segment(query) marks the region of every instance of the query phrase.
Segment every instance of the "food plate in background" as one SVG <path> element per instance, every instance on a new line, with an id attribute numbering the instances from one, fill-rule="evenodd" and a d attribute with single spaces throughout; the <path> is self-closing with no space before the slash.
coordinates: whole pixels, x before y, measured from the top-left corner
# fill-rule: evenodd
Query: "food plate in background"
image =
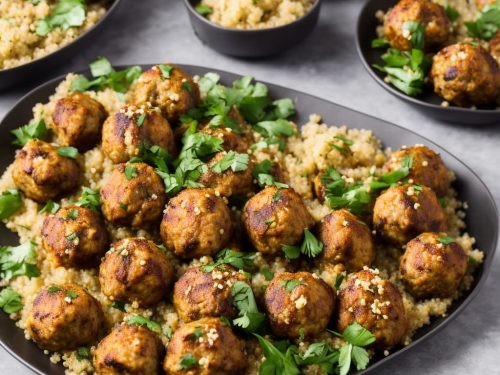
<path id="1" fill-rule="evenodd" d="M 370 366 L 359 374 L 370 374 L 397 356 L 420 344 L 425 339 L 436 333 L 458 316 L 477 294 L 486 281 L 497 245 L 498 229 L 498 214 L 493 197 L 485 185 L 475 173 L 458 159 L 431 141 L 404 128 L 313 96 L 283 87 L 263 82 L 269 87 L 271 97 L 290 97 L 295 103 L 297 113 L 292 120 L 299 124 L 307 123 L 309 114 L 314 113 L 321 115 L 324 121 L 330 124 L 345 125 L 351 128 L 363 128 L 372 130 L 386 147 L 398 148 L 403 144 L 411 145 L 420 143 L 428 146 L 440 153 L 445 164 L 456 173 L 457 179 L 454 185 L 461 200 L 467 201 L 469 206 L 466 222 L 469 234 L 477 239 L 476 246 L 485 252 L 485 261 L 476 271 L 473 285 L 460 299 L 453 302 L 445 317 L 434 318 L 431 323 L 417 330 L 410 345 L 396 350 L 388 357 L 378 356 L 372 359 Z M 11 144 L 12 137 L 9 131 L 31 121 L 33 106 L 40 102 L 47 102 L 59 83 L 66 77 L 61 76 L 42 85 L 30 92 L 17 103 L 0 123 L 0 167 L 3 171 L 13 160 L 15 148 Z M 31 341 L 25 340 L 24 333 L 5 313 L 0 312 L 0 344 L 18 360 L 37 373 L 63 375 L 65 370 L 62 365 L 52 364 L 47 356 Z M 191 75 L 203 75 L 208 72 L 215 72 L 221 75 L 221 83 L 228 84 L 241 77 L 235 74 L 201 67 L 186 65 L 178 65 Z M 17 236 L 2 225 L 0 229 L 3 244 L 18 244 Z M 81 71 L 85 75 L 89 76 L 90 71 Z M 143 64 L 142 69 L 150 68 Z M 115 68 L 122 69 L 127 67 L 122 66 Z"/>

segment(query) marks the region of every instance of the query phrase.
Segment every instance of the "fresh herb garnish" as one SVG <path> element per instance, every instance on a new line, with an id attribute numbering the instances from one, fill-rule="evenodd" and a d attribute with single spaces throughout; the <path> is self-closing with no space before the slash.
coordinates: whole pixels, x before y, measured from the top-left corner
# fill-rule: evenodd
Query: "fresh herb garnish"
<path id="1" fill-rule="evenodd" d="M 36 255 L 35 251 L 37 244 L 31 241 L 15 247 L 5 246 L 0 247 L 0 278 L 8 281 L 8 280 L 24 275 L 30 278 L 39 276 L 40 272 L 36 265 Z"/>
<path id="2" fill-rule="evenodd" d="M 79 235 L 75 232 L 71 233 L 70 235 L 66 236 L 66 239 L 71 242 L 71 241 L 75 240 L 78 236 Z"/>
<path id="3" fill-rule="evenodd" d="M 72 300 L 77 298 L 78 296 L 78 295 L 75 291 L 69 290 L 68 290 L 66 294 L 66 296 Z"/>
<path id="4" fill-rule="evenodd" d="M 123 312 L 126 312 L 126 303 L 121 301 L 114 301 L 113 303 L 112 301 L 111 307 L 119 310 Z"/>
<path id="5" fill-rule="evenodd" d="M 205 265 L 201 267 L 203 272 L 212 272 L 216 268 L 224 264 L 228 264 L 238 269 L 248 270 L 253 267 L 253 260 L 255 257 L 255 253 L 244 253 L 240 252 L 230 249 L 222 249 L 216 256 L 216 261 Z"/>
<path id="6" fill-rule="evenodd" d="M 90 360 L 91 358 L 91 353 L 89 348 L 87 347 L 79 347 L 76 351 L 76 359 L 79 361 L 86 360 Z"/>
<path id="7" fill-rule="evenodd" d="M 135 315 L 127 320 L 126 323 L 132 325 L 136 325 L 145 327 L 154 332 L 159 333 L 157 334 L 162 334 L 162 330 L 160 324 L 151 320 L 148 319 L 140 315 Z"/>
<path id="8" fill-rule="evenodd" d="M 377 38 L 372 40 L 371 45 L 372 48 L 378 48 L 387 47 L 391 44 L 384 38 Z"/>
<path id="9" fill-rule="evenodd" d="M 281 285 L 285 288 L 288 293 L 291 293 L 296 286 L 304 284 L 302 281 L 298 280 L 295 280 L 291 279 L 293 280 L 281 280 L 280 285 Z"/>
<path id="10" fill-rule="evenodd" d="M 182 370 L 186 369 L 190 369 L 198 365 L 198 360 L 193 354 L 189 353 L 188 353 L 183 356 L 182 357 L 180 362 L 179 363 L 179 368 Z"/>
<path id="11" fill-rule="evenodd" d="M 137 126 L 140 128 L 143 124 L 146 117 L 146 115 L 147 114 L 143 113 L 137 118 Z"/>
<path id="12" fill-rule="evenodd" d="M 248 166 L 249 160 L 249 155 L 245 153 L 240 154 L 233 151 L 228 151 L 224 156 L 224 157 L 211 167 L 214 172 L 219 174 L 229 169 L 230 169 L 234 172 L 238 172 L 246 170 Z"/>
<path id="13" fill-rule="evenodd" d="M 21 300 L 21 295 L 10 288 L 5 288 L 0 291 L 0 307 L 5 313 L 10 314 L 20 311 L 23 307 L 22 298 Z"/>
<path id="14" fill-rule="evenodd" d="M 46 138 L 49 133 L 49 130 L 45 123 L 46 122 L 42 119 L 37 122 L 31 124 L 25 125 L 11 131 L 11 132 L 16 138 L 16 140 L 12 142 L 13 144 L 21 147 L 25 145 L 29 141 L 33 139 L 40 139 L 42 140 Z"/>
<path id="15" fill-rule="evenodd" d="M 444 237 L 439 237 L 438 240 L 441 243 L 445 245 L 448 245 L 455 242 L 455 241 L 452 237 L 446 236 Z"/>
<path id="16" fill-rule="evenodd" d="M 54 294 L 62 290 L 60 287 L 54 286 L 50 286 L 47 290 L 48 293 L 50 294 Z"/>
<path id="17" fill-rule="evenodd" d="M 303 254 L 310 258 L 313 258 L 319 255 L 323 249 L 323 243 L 319 240 L 306 228 L 304 231 L 304 239 L 300 245 L 283 245 L 282 249 L 288 259 L 294 259 L 298 258 L 300 254 Z"/>
<path id="18" fill-rule="evenodd" d="M 69 209 L 66 214 L 66 218 L 70 219 L 75 220 L 77 219 L 79 215 L 79 211 L 75 209 Z"/>
<path id="19" fill-rule="evenodd" d="M 162 72 L 162 77 L 165 79 L 169 79 L 170 77 L 171 71 L 174 69 L 173 66 L 161 64 L 157 66 L 159 67 L 161 74 Z"/>
<path id="20" fill-rule="evenodd" d="M 128 205 L 124 203 L 120 202 L 120 203 L 119 205 L 122 210 L 127 211 L 128 209 Z"/>
<path id="21" fill-rule="evenodd" d="M 259 311 L 255 299 L 252 289 L 246 282 L 238 281 L 232 285 L 231 292 L 233 299 L 233 304 L 237 309 L 239 313 L 238 318 L 233 320 L 233 324 L 243 329 L 248 332 L 254 332 L 259 329 L 265 319 L 265 315 Z"/>
<path id="22" fill-rule="evenodd" d="M 124 173 L 128 181 L 138 176 L 137 172 L 137 168 L 132 165 L 127 165 L 124 170 Z"/>
<path id="23" fill-rule="evenodd" d="M 465 26 L 467 27 L 469 35 L 477 38 L 485 40 L 489 40 L 493 38 L 496 34 L 500 27 L 500 2 L 498 1 L 495 3 L 490 4 L 483 8 L 478 16 L 474 22 L 465 22 Z"/>
<path id="24" fill-rule="evenodd" d="M 444 7 L 446 15 L 450 20 L 452 22 L 456 21 L 460 16 L 460 13 L 453 7 L 447 3 L 446 3 L 445 7 Z"/>
<path id="25" fill-rule="evenodd" d="M 95 211 L 99 211 L 101 204 L 100 196 L 99 193 L 87 187 L 83 187 L 82 189 L 82 193 L 79 199 L 75 204 L 78 206 L 82 207 L 89 208 Z"/>
<path id="26" fill-rule="evenodd" d="M 268 281 L 272 280 L 274 277 L 274 273 L 268 268 L 262 268 L 260 271 L 260 272 L 265 278 Z"/>
<path id="27" fill-rule="evenodd" d="M 41 20 L 39 22 L 36 28 L 36 34 L 39 36 L 45 36 L 57 27 L 61 27 L 64 31 L 71 27 L 78 27 L 83 25 L 86 15 L 86 5 L 84 0 L 59 0 L 48 16 Z"/>
<path id="28" fill-rule="evenodd" d="M 5 191 L 0 195 L 0 220 L 7 219 L 22 208 L 23 204 L 21 195 L 17 189 L 9 189 Z"/>
<path id="29" fill-rule="evenodd" d="M 56 150 L 57 154 L 62 156 L 74 159 L 76 159 L 79 155 L 78 149 L 77 149 L 74 147 L 69 146 L 67 147 L 60 147 Z"/>
<path id="30" fill-rule="evenodd" d="M 301 373 L 293 356 L 297 353 L 297 348 L 294 346 L 290 346 L 281 350 L 270 341 L 259 335 L 254 333 L 258 340 L 263 350 L 265 358 L 265 361 L 260 365 L 259 374 L 264 375 L 279 374 L 294 375 L 298 375 Z"/>
<path id="31" fill-rule="evenodd" d="M 213 12 L 213 8 L 207 5 L 200 3 L 195 6 L 195 10 L 201 15 L 205 17 L 209 15 Z"/>
<path id="32" fill-rule="evenodd" d="M 59 204 L 51 200 L 50 200 L 48 201 L 47 201 L 43 208 L 39 211 L 39 213 L 43 213 L 54 214 L 59 210 L 60 206 Z"/>

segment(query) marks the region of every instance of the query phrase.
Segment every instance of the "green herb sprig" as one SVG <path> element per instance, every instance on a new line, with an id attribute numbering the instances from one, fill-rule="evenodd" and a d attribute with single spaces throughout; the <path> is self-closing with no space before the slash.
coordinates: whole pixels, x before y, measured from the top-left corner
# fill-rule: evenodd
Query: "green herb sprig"
<path id="1" fill-rule="evenodd" d="M 25 125 L 11 131 L 11 132 L 16 138 L 16 140 L 12 142 L 13 144 L 21 147 L 25 145 L 29 141 L 33 139 L 38 139 L 42 140 L 46 138 L 49 134 L 49 130 L 43 119 L 38 121 L 31 124 Z"/>
<path id="2" fill-rule="evenodd" d="M 7 281 L 24 275 L 30 278 L 39 276 L 40 272 L 36 265 L 36 253 L 35 251 L 37 244 L 31 241 L 18 246 L 17 247 L 5 246 L 0 247 L 0 278 Z"/>
<path id="3" fill-rule="evenodd" d="M 58 27 L 66 30 L 71 27 L 78 27 L 83 25 L 86 17 L 86 5 L 84 0 L 59 0 L 48 16 L 41 20 L 37 25 L 35 33 L 39 36 L 45 36 L 53 30 Z"/>
<path id="4" fill-rule="evenodd" d="M 23 307 L 21 295 L 10 288 L 5 288 L 0 291 L 0 307 L 5 313 L 10 314 L 20 311 Z"/>
<path id="5" fill-rule="evenodd" d="M 233 299 L 233 304 L 237 309 L 239 313 L 238 317 L 233 320 L 233 324 L 248 332 L 256 332 L 262 325 L 265 318 L 265 314 L 259 312 L 252 289 L 246 282 L 238 281 L 232 285 L 231 292 Z"/>
<path id="6" fill-rule="evenodd" d="M 245 253 L 237 251 L 230 249 L 222 249 L 216 256 L 216 261 L 205 265 L 200 268 L 205 272 L 212 272 L 216 268 L 222 265 L 227 264 L 232 266 L 239 270 L 248 270 L 252 268 L 254 264 L 253 261 L 256 255 L 255 253 Z"/>
<path id="7" fill-rule="evenodd" d="M 314 258 L 318 256 L 322 252 L 324 245 L 321 241 L 316 238 L 308 229 L 304 229 L 304 239 L 300 245 L 283 245 L 282 249 L 288 259 L 294 259 L 298 258 L 301 254 L 305 255 L 310 258 Z"/>
<path id="8" fill-rule="evenodd" d="M 23 206 L 23 202 L 22 197 L 20 193 L 17 189 L 9 189 L 5 191 L 0 195 L 0 221 L 8 218 L 20 210 Z"/>
<path id="9" fill-rule="evenodd" d="M 490 4 L 483 8 L 478 16 L 474 22 L 465 22 L 465 25 L 467 28 L 470 36 L 485 40 L 491 40 L 496 34 L 500 27 L 500 0 L 495 3 Z"/>

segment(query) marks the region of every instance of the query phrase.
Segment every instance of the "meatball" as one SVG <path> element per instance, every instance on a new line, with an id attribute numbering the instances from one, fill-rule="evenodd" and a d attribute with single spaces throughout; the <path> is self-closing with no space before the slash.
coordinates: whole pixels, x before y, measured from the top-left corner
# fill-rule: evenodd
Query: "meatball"
<path id="1" fill-rule="evenodd" d="M 149 108 L 145 107 L 138 108 L 133 106 L 124 106 L 120 111 L 107 119 L 104 124 L 102 138 L 102 148 L 105 154 L 115 163 L 120 163 L 125 162 L 132 158 L 140 155 L 142 151 L 141 147 L 149 147 L 155 145 L 160 146 L 172 155 L 176 154 L 176 147 L 173 132 L 167 120 L 158 112 Z"/>
<path id="2" fill-rule="evenodd" d="M 106 252 L 109 242 L 108 234 L 103 220 L 100 214 L 92 209 L 71 205 L 61 209 L 55 214 L 48 215 L 44 220 L 41 233 L 42 237 L 42 244 L 53 263 L 57 266 L 62 266 L 68 268 L 92 268 L 99 264 L 101 256 Z"/>
<path id="3" fill-rule="evenodd" d="M 338 326 L 338 331 L 342 332 L 351 324 L 355 322 L 361 325 L 372 333 L 376 339 L 375 345 L 382 349 L 391 347 L 402 342 L 408 332 L 408 324 L 403 299 L 398 289 L 392 282 L 382 279 L 378 274 L 378 270 L 373 270 L 365 269 L 349 276 L 347 281 L 342 286 L 338 294 L 338 311 L 339 315 Z"/>
<path id="4" fill-rule="evenodd" d="M 175 332 L 168 346 L 164 364 L 164 369 L 167 374 L 172 375 L 182 374 L 199 375 L 208 375 L 212 374 L 225 375 L 242 374 L 247 364 L 247 360 L 243 350 L 243 345 L 231 330 L 231 328 L 223 324 L 219 318 L 205 318 L 189 323 L 183 326 Z M 187 367 L 183 364 L 187 358 L 194 362 Z M 187 372 L 185 368 L 190 368 Z"/>
<path id="5" fill-rule="evenodd" d="M 315 176 L 312 182 L 313 192 L 316 197 L 321 204 L 325 201 L 325 187 L 322 182 L 321 179 L 324 175 L 323 173 L 319 173 L 319 174 Z"/>
<path id="6" fill-rule="evenodd" d="M 276 335 L 293 339 L 300 337 L 302 335 L 309 336 L 313 336 L 324 331 L 329 323 L 334 308 L 335 294 L 330 286 L 313 274 L 306 272 L 291 273 L 285 272 L 276 276 L 267 287 L 265 293 L 265 306 L 272 330 Z"/>
<path id="7" fill-rule="evenodd" d="M 406 157 L 412 160 L 408 178 L 413 180 L 414 183 L 426 186 L 430 188 L 439 196 L 443 196 L 447 194 L 450 184 L 449 172 L 438 153 L 423 145 L 418 145 L 411 147 L 403 147 L 392 154 L 389 160 L 385 163 L 384 168 L 386 171 L 391 172 L 402 168 L 402 163 Z"/>
<path id="8" fill-rule="evenodd" d="M 275 254 L 281 251 L 282 245 L 294 245 L 302 240 L 304 229 L 312 228 L 314 220 L 304 204 L 300 196 L 291 188 L 285 189 L 279 189 L 273 186 L 265 188 L 250 199 L 248 201 L 244 207 L 242 215 L 242 223 L 250 240 L 254 246 L 259 252 L 267 254 Z"/>
<path id="9" fill-rule="evenodd" d="M 134 227 L 140 227 L 146 224 L 155 223 L 161 216 L 163 208 L 166 202 L 165 188 L 161 179 L 152 167 L 144 163 L 130 163 L 128 164 L 119 164 L 115 166 L 111 174 L 106 181 L 100 192 L 104 217 L 110 222 L 122 225 L 130 225 Z"/>
<path id="10" fill-rule="evenodd" d="M 410 293 L 418 298 L 448 298 L 453 296 L 465 274 L 467 268 L 468 258 L 463 248 L 456 242 L 450 242 L 439 240 L 446 237 L 446 233 L 423 233 L 409 242 L 406 247 L 405 252 L 400 262 L 400 272 L 403 280 Z"/>
<path id="11" fill-rule="evenodd" d="M 318 225 L 318 235 L 319 239 L 324 245 L 320 260 L 326 262 L 335 264 L 342 263 L 350 271 L 355 271 L 360 269 L 364 266 L 370 266 L 375 257 L 375 248 L 370 229 L 367 225 L 346 209 L 342 209 L 332 212 L 324 217 Z"/>
<path id="12" fill-rule="evenodd" d="M 410 34 L 404 27 L 405 23 L 409 21 L 416 21 L 421 23 L 425 28 L 425 40 L 426 48 L 432 48 L 444 44 L 450 38 L 451 24 L 443 7 L 429 0 L 401 0 L 391 9 L 387 13 L 384 18 L 384 34 L 391 46 L 400 50 L 412 50 L 412 44 L 408 37 Z"/>
<path id="13" fill-rule="evenodd" d="M 431 231 L 439 232 L 446 230 L 446 219 L 445 214 L 434 192 L 426 186 L 410 185 L 390 187 L 376 199 L 373 212 L 373 225 L 377 232 L 385 239 L 397 245 L 402 245 L 407 243 L 411 239 L 424 232 Z"/>
<path id="14" fill-rule="evenodd" d="M 97 339 L 104 320 L 104 316 L 99 302 L 90 295 L 85 289 L 73 284 L 66 284 L 62 285 L 53 285 L 42 289 L 33 301 L 33 306 L 26 323 L 26 328 L 32 338 L 41 349 L 55 351 L 76 349 L 81 346 L 93 343 Z"/>
<path id="15" fill-rule="evenodd" d="M 500 28 L 496 33 L 494 37 L 489 41 L 489 49 L 490 53 L 496 60 L 499 65 L 500 63 Z"/>
<path id="16" fill-rule="evenodd" d="M 171 124 L 176 123 L 180 116 L 186 113 L 188 110 L 197 105 L 200 100 L 200 94 L 198 84 L 194 82 L 188 74 L 178 67 L 171 65 L 157 65 L 144 72 L 133 86 L 131 90 L 131 102 L 138 106 L 148 103 L 152 104 L 152 106 L 160 108 L 163 114 Z"/>
<path id="17" fill-rule="evenodd" d="M 155 304 L 165 297 L 173 277 L 173 266 L 166 254 L 151 241 L 143 238 L 127 238 L 114 243 L 106 254 L 99 268 L 99 279 L 102 291 L 110 300 L 117 301 L 136 302 L 141 306 L 147 307 Z"/>
<path id="18" fill-rule="evenodd" d="M 252 193 L 254 186 L 253 182 L 254 178 L 252 172 L 255 165 L 253 161 L 249 158 L 247 168 L 241 171 L 235 172 L 230 168 L 225 170 L 220 173 L 216 172 L 215 168 L 220 167 L 223 160 L 228 154 L 225 152 L 218 152 L 207 164 L 208 170 L 196 181 L 206 187 L 212 188 L 224 196 L 229 197 L 232 195 L 246 196 Z"/>
<path id="19" fill-rule="evenodd" d="M 449 102 L 460 106 L 500 104 L 500 69 L 498 64 L 494 58 L 483 48 L 466 43 L 458 43 L 446 47 L 434 56 L 430 76 L 433 82 L 435 92 Z"/>
<path id="20" fill-rule="evenodd" d="M 60 195 L 71 191 L 77 188 L 80 178 L 80 168 L 77 162 L 70 158 L 59 155 L 56 148 L 45 142 L 38 140 L 31 140 L 17 153 L 12 172 L 12 176 L 15 184 L 27 197 L 37 202 L 42 203 L 54 198 Z"/>
<path id="21" fill-rule="evenodd" d="M 191 188 L 182 191 L 168 202 L 160 228 L 160 233 L 166 248 L 172 251 L 181 258 L 188 259 L 199 257 L 205 255 L 212 255 L 222 249 L 229 241 L 232 235 L 232 228 L 230 211 L 223 199 L 211 189 L 203 188 L 199 189 Z"/>
<path id="22" fill-rule="evenodd" d="M 100 141 L 101 127 L 106 117 L 107 113 L 102 104 L 84 93 L 75 92 L 59 100 L 58 101 L 52 116 L 55 132 L 63 144 L 75 147 L 81 151 L 85 151 L 95 146 Z"/>
<path id="23" fill-rule="evenodd" d="M 154 374 L 159 374 L 161 367 L 161 360 L 165 350 L 161 341 L 157 335 L 148 329 L 135 325 L 121 324 L 114 327 L 110 334 L 100 341 L 98 345 L 95 353 L 93 362 L 96 373 L 100 375 L 110 375 L 127 374 L 131 375 Z"/>
<path id="24" fill-rule="evenodd" d="M 232 286 L 235 282 L 240 281 L 248 283 L 247 279 L 244 275 L 228 265 L 222 265 L 210 270 L 206 270 L 202 267 L 193 267 L 188 269 L 175 284 L 174 289 L 173 303 L 180 317 L 186 322 L 196 320 L 205 317 L 218 317 L 223 316 L 230 319 L 236 316 L 237 312 L 234 307 L 231 291 Z"/>

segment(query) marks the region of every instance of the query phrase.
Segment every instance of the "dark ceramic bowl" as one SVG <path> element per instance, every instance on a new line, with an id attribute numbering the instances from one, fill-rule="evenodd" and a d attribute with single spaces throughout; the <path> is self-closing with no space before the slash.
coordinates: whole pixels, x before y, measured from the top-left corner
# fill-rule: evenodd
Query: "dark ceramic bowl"
<path id="1" fill-rule="evenodd" d="M 369 367 L 359 374 L 375 374 L 380 367 L 400 355 L 423 343 L 425 339 L 432 336 L 457 317 L 476 295 L 484 284 L 491 267 L 497 245 L 499 217 L 495 202 L 488 189 L 477 175 L 457 158 L 433 142 L 411 131 L 387 122 L 307 94 L 280 86 L 266 83 L 273 98 L 287 97 L 293 98 L 298 114 L 292 119 L 299 124 L 307 123 L 310 112 L 320 114 L 327 124 L 345 124 L 349 127 L 371 129 L 382 141 L 384 146 L 396 149 L 401 146 L 420 143 L 427 145 L 439 153 L 447 166 L 456 173 L 457 179 L 454 185 L 460 199 L 468 202 L 469 206 L 466 221 L 468 233 L 476 238 L 476 246 L 485 252 L 485 262 L 476 270 L 474 282 L 469 290 L 449 308 L 446 317 L 437 317 L 432 319 L 430 324 L 419 329 L 414 336 L 411 344 L 394 351 L 389 357 L 377 356 L 372 360 Z M 0 123 L 0 172 L 4 170 L 14 159 L 15 148 L 11 144 L 12 136 L 9 131 L 30 121 L 33 107 L 36 103 L 46 102 L 57 86 L 65 77 L 61 76 L 50 81 L 31 91 L 16 104 Z M 31 341 L 26 340 L 23 333 L 6 314 L 0 311 L 0 344 L 17 359 L 39 374 L 64 375 L 63 367 L 51 363 L 46 355 Z M 191 75 L 202 75 L 210 71 L 218 73 L 221 77 L 221 82 L 228 84 L 241 77 L 239 75 L 207 68 L 187 65 L 179 65 Z M 17 243 L 18 238 L 0 223 L 1 245 Z M 89 71 L 79 72 L 89 75 Z M 150 66 L 142 66 L 146 70 Z M 126 68 L 123 66 L 116 69 Z"/>
<path id="2" fill-rule="evenodd" d="M 321 4 L 321 0 L 316 0 L 311 9 L 305 15 L 291 23 L 278 27 L 263 29 L 252 29 L 248 30 L 234 29 L 222 27 L 210 21 L 195 10 L 195 7 L 201 0 L 184 0 L 189 16 L 192 27 L 195 33 L 202 42 L 221 53 L 243 58 L 258 58 L 278 54 L 292 47 L 297 44 L 308 36 L 316 26 L 318 20 Z"/>
<path id="3" fill-rule="evenodd" d="M 122 0 L 110 0 L 107 12 L 94 26 L 65 46 L 45 56 L 22 65 L 16 67 L 0 70 L 0 91 L 13 87 L 21 83 L 40 77 L 47 77 L 50 73 L 51 69 L 64 63 L 71 56 L 87 46 L 96 39 L 91 37 L 97 35 L 97 31 L 100 30 L 116 9 Z"/>
<path id="4" fill-rule="evenodd" d="M 384 47 L 376 49 L 371 47 L 371 41 L 378 37 L 376 30 L 379 23 L 374 14 L 379 10 L 386 11 L 397 3 L 399 0 L 368 0 L 358 16 L 357 31 L 357 47 L 359 55 L 366 69 L 378 84 L 395 96 L 418 108 L 418 109 L 432 117 L 450 123 L 466 125 L 500 125 L 500 110 L 494 108 L 488 109 L 475 109 L 453 106 L 445 107 L 440 104 L 445 100 L 433 92 L 433 88 L 429 86 L 422 96 L 412 97 L 407 95 L 392 85 L 384 81 L 385 74 L 374 68 L 372 64 L 382 64 L 381 56 L 385 51 Z"/>

